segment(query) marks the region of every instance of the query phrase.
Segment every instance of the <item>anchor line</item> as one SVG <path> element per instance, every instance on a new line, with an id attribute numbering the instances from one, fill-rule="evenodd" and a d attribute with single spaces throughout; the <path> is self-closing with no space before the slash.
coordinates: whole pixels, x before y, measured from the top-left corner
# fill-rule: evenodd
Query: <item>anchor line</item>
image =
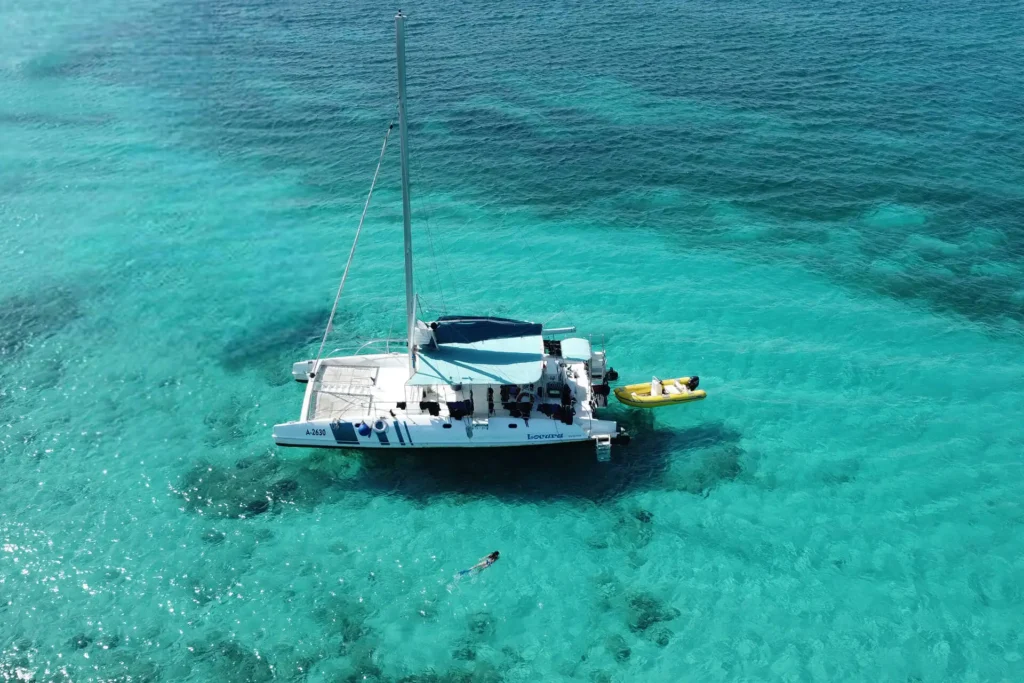
<path id="1" fill-rule="evenodd" d="M 333 322 L 343 290 L 354 256 L 365 218 L 379 174 L 388 141 L 394 125 L 394 120 L 392 120 L 385 135 L 377 165 L 358 225 L 332 308 L 326 328 L 311 371 L 311 377 L 316 375 L 323 350 L 328 336 L 332 328 Z"/>

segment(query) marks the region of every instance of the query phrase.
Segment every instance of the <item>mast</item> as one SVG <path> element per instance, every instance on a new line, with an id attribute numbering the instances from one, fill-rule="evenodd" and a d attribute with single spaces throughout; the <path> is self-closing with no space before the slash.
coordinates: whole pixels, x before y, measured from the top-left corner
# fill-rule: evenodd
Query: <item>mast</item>
<path id="1" fill-rule="evenodd" d="M 404 26 L 405 16 L 400 9 L 395 18 L 397 54 L 397 63 L 401 160 L 401 170 L 404 234 L 405 278 L 407 325 L 407 340 L 410 377 L 414 372 L 414 362 L 413 353 L 416 316 L 413 272 L 411 218 L 409 180 L 405 80 L 405 49 Z"/>

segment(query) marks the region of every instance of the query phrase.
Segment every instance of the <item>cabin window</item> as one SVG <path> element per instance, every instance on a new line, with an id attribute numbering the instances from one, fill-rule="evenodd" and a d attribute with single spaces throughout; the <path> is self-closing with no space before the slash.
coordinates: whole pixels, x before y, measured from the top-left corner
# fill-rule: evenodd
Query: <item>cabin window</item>
<path id="1" fill-rule="evenodd" d="M 450 423 L 446 423 L 441 426 L 445 429 L 449 429 L 453 427 L 452 426 Z"/>
<path id="2" fill-rule="evenodd" d="M 515 423 L 509 423 L 508 426 L 510 429 L 514 429 L 518 427 L 519 426 Z"/>

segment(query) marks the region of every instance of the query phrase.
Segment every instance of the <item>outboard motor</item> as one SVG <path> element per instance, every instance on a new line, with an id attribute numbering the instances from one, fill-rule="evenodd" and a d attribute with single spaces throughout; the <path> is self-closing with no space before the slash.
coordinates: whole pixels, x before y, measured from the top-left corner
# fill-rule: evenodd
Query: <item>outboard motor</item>
<path id="1" fill-rule="evenodd" d="M 619 375 L 615 369 L 610 367 L 607 371 L 606 376 L 607 380 L 612 382 L 618 380 Z"/>
<path id="2" fill-rule="evenodd" d="M 699 377 L 695 375 L 690 378 L 687 384 L 687 388 L 691 391 L 696 390 L 699 384 Z"/>

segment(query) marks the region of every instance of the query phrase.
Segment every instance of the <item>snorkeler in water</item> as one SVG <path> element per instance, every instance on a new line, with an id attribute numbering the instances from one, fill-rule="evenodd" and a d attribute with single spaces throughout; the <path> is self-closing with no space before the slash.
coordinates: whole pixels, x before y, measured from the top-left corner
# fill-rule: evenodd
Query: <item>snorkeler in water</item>
<path id="1" fill-rule="evenodd" d="M 470 568 L 459 571 L 458 576 L 469 574 L 474 571 L 480 572 L 490 566 L 499 559 L 500 555 L 499 551 L 495 551 L 481 559 L 477 564 Z"/>

